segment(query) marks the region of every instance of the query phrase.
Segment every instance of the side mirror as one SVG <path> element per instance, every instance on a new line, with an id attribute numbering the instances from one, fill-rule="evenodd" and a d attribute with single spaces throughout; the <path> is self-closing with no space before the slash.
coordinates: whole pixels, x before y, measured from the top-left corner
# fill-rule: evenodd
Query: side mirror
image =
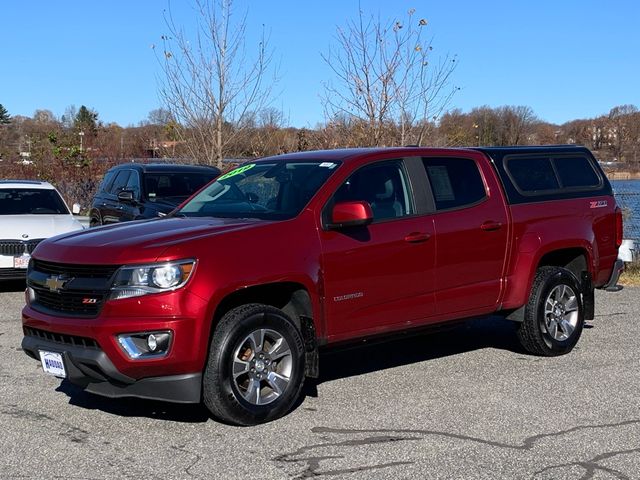
<path id="1" fill-rule="evenodd" d="M 124 191 L 120 191 L 117 195 L 118 200 L 120 201 L 132 203 L 134 199 L 133 196 L 133 192 L 130 190 L 122 190 Z"/>
<path id="2" fill-rule="evenodd" d="M 339 229 L 348 227 L 363 226 L 367 225 L 373 221 L 373 213 L 370 204 L 365 201 L 350 201 L 348 202 L 342 202 L 334 204 L 331 214 L 331 222 L 328 227 L 331 229 Z"/>
<path id="3" fill-rule="evenodd" d="M 81 205 L 77 203 L 74 203 L 72 206 L 72 214 L 75 215 L 79 215 L 81 210 Z"/>

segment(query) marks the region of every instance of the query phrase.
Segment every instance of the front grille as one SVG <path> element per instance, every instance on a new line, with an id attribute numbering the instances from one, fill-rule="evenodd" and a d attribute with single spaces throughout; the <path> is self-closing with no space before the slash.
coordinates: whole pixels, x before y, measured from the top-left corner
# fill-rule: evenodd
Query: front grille
<path id="1" fill-rule="evenodd" d="M 98 315 L 105 298 L 106 292 L 84 291 L 62 291 L 54 292 L 41 288 L 32 286 L 35 294 L 35 301 L 34 308 L 41 307 L 52 312 L 82 316 L 93 317 Z"/>
<path id="2" fill-rule="evenodd" d="M 43 239 L 35 239 L 26 241 L 14 240 L 0 240 L 0 255 L 7 256 L 20 256 L 24 254 L 26 249 L 26 253 L 30 254 L 34 251 L 36 247 Z"/>
<path id="3" fill-rule="evenodd" d="M 6 268 L 0 268 L 0 279 L 23 279 L 26 275 L 26 269 Z"/>
<path id="4" fill-rule="evenodd" d="M 88 348 L 99 349 L 98 343 L 93 339 L 86 337 L 77 336 L 50 332 L 25 326 L 23 329 L 24 335 L 30 337 L 34 337 L 46 340 L 65 345 L 83 347 Z"/>
<path id="5" fill-rule="evenodd" d="M 102 278 L 109 279 L 117 270 L 120 266 L 108 265 L 91 265 L 69 264 L 62 264 L 33 259 L 33 270 L 44 273 L 60 275 L 65 274 L 72 277 L 95 278 Z"/>
<path id="6" fill-rule="evenodd" d="M 67 316 L 96 317 L 99 313 L 108 296 L 112 279 L 119 266 L 115 265 L 100 265 L 64 264 L 44 261 L 34 258 L 31 263 L 27 277 L 27 285 L 33 289 L 33 299 L 31 305 L 33 309 L 49 314 L 62 314 Z M 49 282 L 54 281 L 53 285 Z"/>

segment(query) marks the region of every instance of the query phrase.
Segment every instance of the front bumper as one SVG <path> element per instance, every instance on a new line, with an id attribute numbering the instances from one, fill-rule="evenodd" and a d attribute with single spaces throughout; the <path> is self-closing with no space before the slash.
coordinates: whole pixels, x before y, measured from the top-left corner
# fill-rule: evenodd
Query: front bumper
<path id="1" fill-rule="evenodd" d="M 27 270 L 25 269 L 8 268 L 2 267 L 0 270 L 0 280 L 23 280 L 26 278 L 26 274 Z"/>
<path id="2" fill-rule="evenodd" d="M 39 350 L 60 353 L 63 358 L 68 380 L 88 392 L 112 398 L 125 397 L 133 397 L 166 401 L 178 403 L 199 403 L 201 399 L 201 389 L 202 377 L 201 372 L 134 379 L 120 372 L 96 343 L 92 344 L 90 339 L 66 335 L 51 336 L 47 338 L 25 335 L 22 342 L 22 348 L 31 357 L 39 360 Z"/>
<path id="3" fill-rule="evenodd" d="M 151 296 L 147 298 L 135 298 L 106 302 L 97 317 L 73 316 L 47 313 L 37 310 L 29 303 L 23 308 L 22 317 L 24 336 L 22 347 L 29 356 L 39 360 L 39 350 L 60 353 L 65 364 L 68 380 L 90 392 L 109 397 L 136 397 L 184 403 L 196 403 L 201 401 L 201 380 L 208 349 L 209 322 L 205 322 L 207 302 L 183 290 Z M 119 335 L 161 331 L 171 332 L 172 340 L 165 356 L 132 358 L 118 341 Z"/>

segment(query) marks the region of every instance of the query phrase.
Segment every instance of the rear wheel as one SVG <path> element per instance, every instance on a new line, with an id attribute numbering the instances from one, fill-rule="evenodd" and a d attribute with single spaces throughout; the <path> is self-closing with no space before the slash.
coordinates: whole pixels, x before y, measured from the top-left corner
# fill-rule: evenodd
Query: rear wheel
<path id="1" fill-rule="evenodd" d="M 233 309 L 224 316 L 214 332 L 203 380 L 203 402 L 214 416 L 226 422 L 241 425 L 252 425 L 273 420 L 287 413 L 299 397 L 304 378 L 304 342 L 298 329 L 291 319 L 280 310 L 270 306 L 259 304 L 250 304 Z"/>
<path id="2" fill-rule="evenodd" d="M 537 355 L 554 356 L 565 354 L 572 350 L 580 338 L 584 323 L 584 313 L 579 282 L 569 270 L 558 267 L 541 267 L 536 273 L 529 301 L 525 308 L 524 321 L 519 325 L 518 336 L 523 347 L 528 351 Z"/>

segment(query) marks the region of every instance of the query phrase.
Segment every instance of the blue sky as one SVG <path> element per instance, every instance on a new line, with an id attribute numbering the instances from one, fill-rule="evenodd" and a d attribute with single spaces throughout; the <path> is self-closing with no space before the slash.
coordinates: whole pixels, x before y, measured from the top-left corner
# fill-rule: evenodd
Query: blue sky
<path id="1" fill-rule="evenodd" d="M 416 17 L 428 19 L 436 55 L 457 54 L 460 63 L 452 81 L 461 88 L 450 106 L 467 111 L 476 106 L 529 105 L 541 119 L 556 123 L 603 114 L 614 106 L 629 103 L 640 106 L 640 3 L 636 0 L 611 0 L 607 2 L 590 0 L 482 1 L 449 1 L 361 0 L 362 10 L 389 19 L 403 16 L 411 8 L 416 8 Z M 2 43 L 0 50 L 0 102 L 13 115 L 31 116 L 36 109 L 49 109 L 59 117 L 68 105 L 85 105 L 98 111 L 101 121 L 130 125 L 146 119 L 148 112 L 160 106 L 156 81 L 159 70 L 151 45 L 160 43 L 160 37 L 166 30 L 163 18 L 166 0 L 52 1 L 4 1 L 1 11 Z M 336 26 L 357 15 L 358 0 L 295 1 L 291 0 L 237 0 L 239 9 L 248 8 L 249 44 L 265 24 L 280 67 L 280 79 L 272 104 L 283 111 L 291 126 L 314 126 L 324 118 L 320 98 L 324 83 L 332 74 L 319 55 L 332 45 Z M 193 14 L 186 0 L 172 0 L 172 9 L 188 29 Z"/>

